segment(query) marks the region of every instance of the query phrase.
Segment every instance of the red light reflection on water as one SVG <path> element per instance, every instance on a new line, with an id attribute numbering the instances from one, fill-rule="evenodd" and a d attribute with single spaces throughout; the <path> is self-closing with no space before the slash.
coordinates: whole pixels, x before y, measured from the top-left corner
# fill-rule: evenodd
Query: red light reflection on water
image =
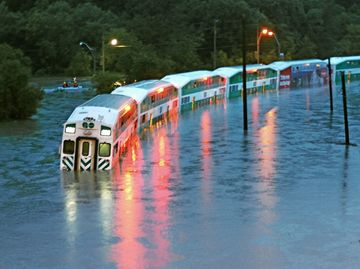
<path id="1" fill-rule="evenodd" d="M 172 191 L 169 190 L 169 182 L 171 174 L 171 164 L 173 159 L 178 159 L 177 136 L 173 136 L 171 143 L 168 134 L 168 128 L 161 127 L 147 134 L 152 136 L 148 157 L 144 156 L 138 141 L 131 147 L 122 162 L 120 167 L 114 170 L 114 185 L 118 185 L 119 192 L 117 196 L 116 203 L 114 221 L 114 234 L 119 238 L 119 242 L 112 247 L 111 256 L 118 268 L 124 269 L 149 268 L 161 268 L 166 267 L 171 257 L 170 243 L 167 237 L 167 233 L 169 228 L 169 204 Z M 145 167 L 145 161 L 151 163 L 151 173 L 149 177 L 142 177 L 141 172 Z"/>
<path id="2" fill-rule="evenodd" d="M 276 154 L 277 147 L 276 134 L 277 122 L 276 124 L 277 114 L 277 108 L 273 108 L 265 114 L 265 126 L 264 126 L 258 130 L 257 148 L 256 152 L 258 161 L 256 163 L 257 169 L 260 179 L 257 185 L 257 190 L 259 193 L 259 198 L 261 203 L 265 209 L 260 211 L 260 217 L 263 223 L 267 223 L 268 224 L 273 223 L 276 217 L 276 213 L 272 209 L 275 205 L 277 201 L 274 189 L 274 182 L 273 180 L 276 173 Z"/>
<path id="3" fill-rule="evenodd" d="M 169 224 L 169 204 L 171 192 L 169 189 L 169 181 L 171 174 L 170 159 L 170 142 L 167 136 L 167 128 L 161 128 L 153 135 L 151 161 L 153 164 L 151 178 L 153 206 L 154 208 L 153 213 L 149 216 L 152 221 L 151 230 L 151 234 L 148 235 L 150 241 L 156 246 L 149 251 L 150 257 L 148 268 L 161 268 L 166 266 L 170 258 L 170 243 L 167 237 L 167 233 Z M 171 156 L 171 157 L 176 158 L 178 156 Z"/>
<path id="4" fill-rule="evenodd" d="M 137 139 L 134 140 L 122 162 L 113 169 L 113 174 L 114 186 L 121 190 L 117 194 L 115 203 L 114 222 L 114 235 L 119 238 L 119 242 L 112 246 L 111 256 L 118 268 L 125 269 L 129 269 L 144 268 L 144 264 L 146 248 L 137 240 L 145 235 L 142 226 L 144 219 L 144 206 L 141 200 L 143 196 L 142 192 L 144 181 L 140 173 L 136 173 L 141 170 L 143 163 L 142 152 Z"/>
<path id="5" fill-rule="evenodd" d="M 252 120 L 253 126 L 255 129 L 258 125 L 259 119 L 259 98 L 257 97 L 253 97 L 252 100 L 252 104 L 251 102 L 252 108 Z"/>
<path id="6" fill-rule="evenodd" d="M 203 180 L 202 191 L 203 197 L 206 202 L 209 202 L 209 194 L 211 190 L 211 179 L 210 177 L 212 168 L 211 145 L 211 124 L 212 124 L 210 115 L 208 110 L 205 110 L 201 116 L 200 128 L 202 155 L 202 162 Z"/>
<path id="7" fill-rule="evenodd" d="M 259 130 L 259 140 L 258 142 L 260 150 L 258 156 L 260 160 L 259 164 L 260 166 L 260 175 L 262 179 L 270 179 L 274 176 L 275 172 L 276 145 L 276 121 L 277 109 L 273 108 L 265 114 L 265 126 Z"/>

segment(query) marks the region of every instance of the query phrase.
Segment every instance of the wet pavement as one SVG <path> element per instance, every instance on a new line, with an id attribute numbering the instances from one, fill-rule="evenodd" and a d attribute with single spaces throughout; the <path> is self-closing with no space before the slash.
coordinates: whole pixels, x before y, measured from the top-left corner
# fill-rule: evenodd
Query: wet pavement
<path id="1" fill-rule="evenodd" d="M 241 98 L 187 112 L 135 138 L 123 161 L 110 172 L 75 173 L 59 171 L 58 149 L 61 139 L 62 125 L 75 107 L 91 97 L 85 93 L 47 95 L 38 114 L 32 120 L 7 123 L 0 123 L 0 243 L 0 268 L 201 268 L 358 268 L 360 263 L 360 162 L 358 146 L 344 147 L 342 100 L 338 89 L 334 92 L 335 109 L 333 113 L 329 112 L 328 88 L 314 88 L 248 96 L 249 130 L 245 135 L 242 129 L 242 109 Z M 351 143 L 360 145 L 360 86 L 352 85 L 348 92 L 350 135 Z"/>

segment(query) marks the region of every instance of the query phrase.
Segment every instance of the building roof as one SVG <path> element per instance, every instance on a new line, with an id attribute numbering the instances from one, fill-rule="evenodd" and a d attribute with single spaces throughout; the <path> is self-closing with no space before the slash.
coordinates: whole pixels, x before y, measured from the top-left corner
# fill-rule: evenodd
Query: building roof
<path id="1" fill-rule="evenodd" d="M 344 57 L 332 57 L 330 58 L 332 66 L 333 65 L 337 65 L 344 62 L 349 61 L 356 60 L 360 60 L 360 56 L 346 56 Z"/>

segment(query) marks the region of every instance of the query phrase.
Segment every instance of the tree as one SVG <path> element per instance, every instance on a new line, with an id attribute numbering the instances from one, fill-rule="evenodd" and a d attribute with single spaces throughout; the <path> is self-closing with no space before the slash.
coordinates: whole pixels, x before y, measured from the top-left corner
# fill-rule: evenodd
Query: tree
<path id="1" fill-rule="evenodd" d="M 66 70 L 66 74 L 70 76 L 88 76 L 92 74 L 92 69 L 89 68 L 92 67 L 92 60 L 90 56 L 84 52 L 83 51 L 79 51 L 72 59 L 69 66 Z"/>
<path id="2" fill-rule="evenodd" d="M 124 81 L 124 76 L 120 74 L 116 73 L 105 72 L 103 73 L 99 73 L 95 75 L 92 80 L 93 80 L 93 84 L 95 85 L 96 91 L 98 94 L 103 93 L 110 93 L 116 86 L 117 85 L 121 83 L 121 81 Z"/>
<path id="3" fill-rule="evenodd" d="M 29 87 L 28 82 L 30 74 L 30 62 L 29 58 L 23 56 L 23 53 L 19 50 L 13 48 L 6 44 L 1 44 L 0 47 L 0 71 L 0 120 L 15 119 L 24 119 L 29 117 L 35 113 L 42 96 L 40 90 Z"/>

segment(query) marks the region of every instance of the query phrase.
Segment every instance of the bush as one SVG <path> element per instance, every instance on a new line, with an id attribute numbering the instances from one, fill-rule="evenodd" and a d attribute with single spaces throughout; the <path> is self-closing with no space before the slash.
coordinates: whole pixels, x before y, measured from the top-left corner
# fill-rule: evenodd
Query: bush
<path id="1" fill-rule="evenodd" d="M 117 86 L 119 81 L 124 81 L 124 76 L 121 74 L 117 73 L 103 72 L 105 73 L 100 73 L 93 77 L 93 81 L 92 81 L 95 86 L 96 90 L 98 94 L 103 93 L 109 93 L 114 90 Z"/>
<path id="2" fill-rule="evenodd" d="M 92 61 L 91 57 L 84 52 L 78 52 L 73 58 L 69 66 L 66 70 L 66 74 L 73 77 L 80 76 L 89 76 L 92 72 L 92 70 L 90 70 L 90 65 L 92 68 Z"/>
<path id="3" fill-rule="evenodd" d="M 29 58 L 23 56 L 23 53 L 19 50 L 13 48 L 6 44 L 0 44 L 0 120 L 13 119 L 24 119 L 29 117 L 35 113 L 42 96 L 42 92 L 38 89 L 29 86 L 30 68 L 30 62 Z"/>

